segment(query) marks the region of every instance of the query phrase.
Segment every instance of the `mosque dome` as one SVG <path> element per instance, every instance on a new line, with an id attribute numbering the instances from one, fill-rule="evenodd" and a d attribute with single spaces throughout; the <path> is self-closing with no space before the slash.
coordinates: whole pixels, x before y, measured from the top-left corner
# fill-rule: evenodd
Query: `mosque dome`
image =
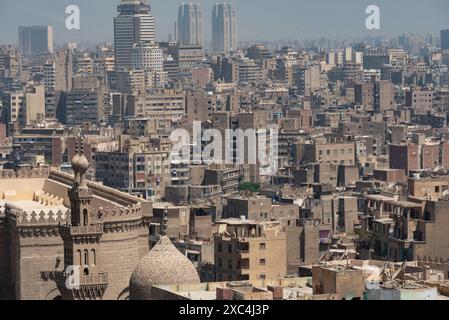
<path id="1" fill-rule="evenodd" d="M 197 270 L 191 261 L 185 256 L 173 245 L 168 237 L 163 236 L 147 255 L 143 257 L 134 271 L 131 276 L 129 287 L 130 295 L 131 300 L 151 300 L 151 287 L 154 285 L 177 284 L 191 284 L 200 283 L 200 279 Z"/>

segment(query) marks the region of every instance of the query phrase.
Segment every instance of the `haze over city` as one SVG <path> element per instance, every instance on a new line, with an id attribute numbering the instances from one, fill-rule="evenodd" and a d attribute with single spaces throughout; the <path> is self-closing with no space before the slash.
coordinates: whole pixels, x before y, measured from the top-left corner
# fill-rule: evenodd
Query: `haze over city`
<path id="1" fill-rule="evenodd" d="M 233 0 L 238 10 L 239 40 L 275 40 L 289 38 L 318 38 L 325 37 L 332 38 L 339 37 L 346 38 L 383 35 L 389 36 L 407 32 L 437 33 L 448 22 L 449 0 L 394 0 L 338 0 L 334 1 L 322 0 Z M 0 40 L 4 43 L 15 43 L 18 36 L 9 30 L 15 30 L 20 24 L 37 25 L 45 24 L 55 26 L 55 41 L 60 44 L 69 41 L 92 43 L 100 41 L 112 41 L 113 35 L 111 26 L 119 0 L 57 0 L 1 0 L 0 5 Z M 156 40 L 167 40 L 169 34 L 174 34 L 174 23 L 176 19 L 178 6 L 181 1 L 173 0 L 152 0 L 151 4 L 153 13 L 156 18 Z M 370 31 L 364 28 L 365 8 L 372 4 L 378 5 L 381 10 L 381 31 Z M 81 31 L 69 31 L 65 29 L 65 7 L 71 4 L 79 5 L 81 12 Z M 211 11 L 215 0 L 202 0 L 205 29 L 205 39 L 210 42 L 211 34 Z"/>
<path id="2" fill-rule="evenodd" d="M 336 302 L 331 308 L 321 308 L 309 301 L 366 300 L 449 300 L 449 1 L 361 0 L 254 0 L 185 2 L 156 0 L 0 1 L 0 234 L 0 300 L 115 300 L 150 301 L 143 315 L 159 311 L 168 319 L 237 315 L 255 320 L 271 317 L 286 320 L 310 307 L 322 317 L 322 309 L 336 314 L 356 313 L 345 305 L 341 313 Z M 377 312 L 382 319 L 383 308 L 365 308 L 357 317 Z M 158 300 L 174 301 L 159 310 Z M 72 309 L 58 313 L 49 308 L 59 319 Z M 123 308 L 127 319 L 134 308 Z M 296 301 L 288 304 L 271 302 L 275 300 Z M 83 306 L 73 309 L 90 315 Z M 289 311 L 289 317 L 281 318 L 283 309 Z"/>

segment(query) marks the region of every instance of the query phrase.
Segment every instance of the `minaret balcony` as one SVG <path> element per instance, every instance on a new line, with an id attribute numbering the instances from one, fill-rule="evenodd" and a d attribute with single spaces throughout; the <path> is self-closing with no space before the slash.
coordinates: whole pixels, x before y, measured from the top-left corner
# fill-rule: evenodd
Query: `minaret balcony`
<path id="1" fill-rule="evenodd" d="M 91 238 L 98 239 L 102 236 L 103 232 L 103 224 L 93 224 L 95 225 L 82 226 L 60 225 L 59 230 L 60 234 L 63 239 L 84 238 L 86 237 Z"/>
<path id="2" fill-rule="evenodd" d="M 101 272 L 88 275 L 81 273 L 78 277 L 73 274 L 71 275 L 64 272 L 57 272 L 55 280 L 64 300 L 101 300 L 108 286 L 108 272 Z"/>

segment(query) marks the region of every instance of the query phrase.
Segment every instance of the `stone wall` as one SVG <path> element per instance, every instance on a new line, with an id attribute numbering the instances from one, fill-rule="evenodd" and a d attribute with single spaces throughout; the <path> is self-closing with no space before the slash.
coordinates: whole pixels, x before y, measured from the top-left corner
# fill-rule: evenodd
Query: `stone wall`
<path id="1" fill-rule="evenodd" d="M 10 260 L 9 255 L 10 246 L 9 239 L 9 234 L 4 213 L 0 207 L 0 300 L 6 299 L 10 299 L 10 274 L 9 265 L 10 267 L 9 260 Z M 1 202 L 0 205 L 1 208 Z"/>
<path id="2" fill-rule="evenodd" d="M 128 290 L 130 277 L 140 260 L 139 247 L 139 229 L 135 229 L 128 232 L 112 232 L 103 234 L 101 239 L 99 252 L 100 252 L 99 261 L 102 265 L 101 270 L 108 272 L 109 283 L 105 293 L 103 299 L 108 300 L 127 299 L 129 295 Z"/>
<path id="3" fill-rule="evenodd" d="M 56 270 L 62 270 L 63 266 L 63 249 L 62 240 L 59 235 L 52 235 L 38 236 L 34 235 L 30 237 L 26 236 L 24 237 L 20 235 L 15 230 L 11 233 L 14 239 L 11 249 L 13 253 L 11 257 L 14 269 L 12 275 L 15 291 L 14 299 L 21 300 L 38 300 L 53 299 L 60 294 L 56 291 L 56 284 L 53 279 L 53 272 Z"/>

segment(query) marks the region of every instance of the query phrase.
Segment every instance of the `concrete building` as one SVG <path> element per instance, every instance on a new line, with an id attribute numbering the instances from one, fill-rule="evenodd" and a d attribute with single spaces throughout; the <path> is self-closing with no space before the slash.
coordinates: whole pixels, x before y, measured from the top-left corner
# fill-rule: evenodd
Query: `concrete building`
<path id="1" fill-rule="evenodd" d="M 243 280 L 272 279 L 281 277 L 286 275 L 286 236 L 281 230 L 278 222 L 257 223 L 250 220 L 228 219 L 218 221 L 218 235 L 214 237 L 214 248 L 216 277 L 216 281 L 230 280 L 228 281 Z"/>
<path id="2" fill-rule="evenodd" d="M 418 90 L 413 90 L 410 92 L 411 96 L 411 105 L 413 109 L 415 114 L 426 114 L 432 110 L 433 108 L 435 96 L 435 91 L 431 90 L 427 90 L 417 89 Z"/>
<path id="3" fill-rule="evenodd" d="M 151 119 L 170 119 L 173 121 L 179 121 L 185 113 L 185 96 L 183 93 L 169 89 L 161 89 L 138 97 L 131 102 L 130 115 L 142 116 Z"/>
<path id="4" fill-rule="evenodd" d="M 298 144 L 297 149 L 297 155 L 294 159 L 295 163 L 303 164 L 314 163 L 323 163 L 346 164 L 350 165 L 355 164 L 355 146 L 354 142 L 336 142 L 321 140 L 317 140 L 313 143 Z"/>
<path id="5" fill-rule="evenodd" d="M 132 64 L 132 68 L 139 70 L 144 70 L 148 72 L 164 72 L 163 63 L 164 59 L 163 50 L 157 45 L 153 43 L 141 43 L 139 44 L 135 44 L 132 50 L 131 58 Z"/>
<path id="6" fill-rule="evenodd" d="M 16 123 L 22 126 L 30 125 L 44 119 L 45 115 L 45 87 L 42 85 L 34 84 L 30 83 L 24 91 L 5 93 L 3 97 L 3 118 L 5 123 L 9 125 L 10 124 Z"/>
<path id="7" fill-rule="evenodd" d="M 8 78 L 12 78 L 14 79 L 19 77 L 21 73 L 22 65 L 22 55 L 20 51 L 16 48 L 12 46 L 0 46 L 0 68 L 3 72 L 3 77 Z"/>
<path id="8" fill-rule="evenodd" d="M 132 50 L 134 45 L 144 42 L 155 42 L 155 24 L 154 17 L 150 14 L 151 9 L 149 4 L 147 2 L 139 0 L 122 0 L 118 8 L 119 15 L 114 18 L 114 38 L 115 60 L 116 70 L 119 70 L 123 68 L 130 70 L 132 67 Z"/>
<path id="9" fill-rule="evenodd" d="M 320 65 L 315 65 L 307 68 L 298 68 L 296 71 L 294 76 L 295 80 L 294 81 L 298 89 L 299 94 L 309 97 L 314 93 L 320 89 Z"/>
<path id="10" fill-rule="evenodd" d="M 63 108 L 59 109 L 58 119 L 69 126 L 79 126 L 85 123 L 97 124 L 107 119 L 108 115 L 105 108 L 106 102 L 106 92 L 102 79 L 95 76 L 80 76 L 73 79 L 73 86 L 71 91 L 63 93 Z"/>
<path id="11" fill-rule="evenodd" d="M 397 200 L 387 195 L 366 195 L 365 200 L 366 205 L 361 221 L 362 228 L 359 234 L 363 242 L 371 248 L 373 257 L 384 260 L 395 261 L 444 261 L 448 259 L 449 253 L 445 244 L 447 240 L 446 233 L 443 231 L 448 222 L 445 213 L 448 206 L 448 201 L 443 199 L 413 198 L 403 196 Z"/>
<path id="12" fill-rule="evenodd" d="M 70 91 L 72 88 L 73 66 L 73 54 L 71 50 L 67 49 L 68 50 L 60 50 L 56 53 L 55 62 L 55 91 Z"/>
<path id="13" fill-rule="evenodd" d="M 193 127 L 193 122 L 198 121 L 200 122 L 211 121 L 213 114 L 216 102 L 216 95 L 206 94 L 202 91 L 198 91 L 186 94 L 186 100 L 185 104 L 186 110 L 187 120 L 190 127 Z"/>
<path id="14" fill-rule="evenodd" d="M 262 79 L 262 71 L 260 67 L 254 60 L 249 59 L 245 59 L 238 62 L 238 79 L 239 83 L 251 83 L 255 82 L 257 83 L 261 81 Z"/>
<path id="15" fill-rule="evenodd" d="M 107 186 L 125 191 L 142 194 L 147 199 L 154 201 L 160 200 L 165 195 L 165 188 L 170 182 L 170 167 L 169 154 L 164 151 L 134 151 L 130 150 L 126 152 L 97 152 L 95 155 L 95 176 L 97 181 L 101 181 Z"/>
<path id="16" fill-rule="evenodd" d="M 313 277 L 313 291 L 314 295 L 319 295 L 328 294 L 335 295 L 335 300 L 354 300 L 352 299 L 363 300 L 365 283 L 362 270 L 349 267 L 339 266 L 314 266 L 312 271 Z"/>
<path id="17" fill-rule="evenodd" d="M 238 190 L 239 181 L 240 175 L 240 171 L 238 168 L 214 165 L 205 169 L 204 178 L 204 185 L 220 185 L 223 192 L 223 194 L 227 194 L 235 192 Z"/>

